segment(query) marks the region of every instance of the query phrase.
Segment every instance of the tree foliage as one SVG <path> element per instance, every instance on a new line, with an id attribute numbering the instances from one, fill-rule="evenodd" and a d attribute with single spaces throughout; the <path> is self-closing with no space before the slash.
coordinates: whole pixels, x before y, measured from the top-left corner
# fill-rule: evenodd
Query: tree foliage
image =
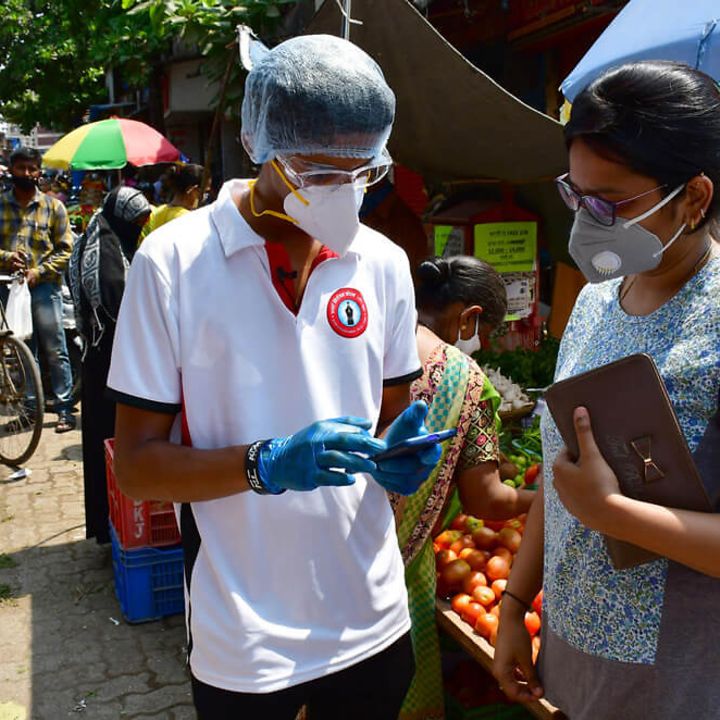
<path id="1" fill-rule="evenodd" d="M 210 79 L 217 79 L 224 74 L 228 56 L 228 45 L 234 41 L 236 24 L 248 24 L 259 33 L 272 32 L 282 18 L 283 6 L 293 4 L 295 0 L 245 0 L 241 4 L 220 0 L 1 0 L 0 12 L 0 115 L 28 130 L 38 122 L 45 127 L 66 130 L 78 124 L 89 105 L 107 100 L 104 79 L 106 69 L 112 67 L 129 87 L 144 87 L 155 67 L 169 57 L 174 39 L 196 48 L 204 58 L 203 69 Z M 239 93 L 238 68 L 234 74 L 236 80 L 227 96 L 228 104 L 237 99 Z"/>

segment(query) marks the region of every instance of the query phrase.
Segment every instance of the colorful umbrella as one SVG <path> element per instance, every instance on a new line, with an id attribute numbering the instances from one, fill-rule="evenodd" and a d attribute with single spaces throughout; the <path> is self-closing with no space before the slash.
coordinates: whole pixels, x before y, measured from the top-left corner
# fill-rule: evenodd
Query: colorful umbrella
<path id="1" fill-rule="evenodd" d="M 127 164 L 142 165 L 181 160 L 181 152 L 153 128 L 141 122 L 123 118 L 112 118 L 80 126 L 63 137 L 47 150 L 43 157 L 43 164 L 49 167 L 78 170 L 105 170 L 122 168 Z"/>
<path id="2" fill-rule="evenodd" d="M 561 89 L 565 98 L 571 103 L 578 93 L 607 68 L 628 62 L 647 59 L 680 61 L 703 71 L 720 81 L 720 3 L 716 0 L 693 0 L 682 2 L 675 0 L 631 0 L 601 35 L 562 84 Z"/>

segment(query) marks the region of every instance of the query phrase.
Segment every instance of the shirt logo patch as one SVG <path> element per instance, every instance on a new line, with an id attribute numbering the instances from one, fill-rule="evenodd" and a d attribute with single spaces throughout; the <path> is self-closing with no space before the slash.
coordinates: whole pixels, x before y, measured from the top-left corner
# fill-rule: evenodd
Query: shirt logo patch
<path id="1" fill-rule="evenodd" d="M 327 307 L 327 319 L 332 329 L 342 337 L 353 338 L 360 336 L 367 329 L 368 319 L 367 308 L 363 296 L 358 290 L 351 288 L 342 288 L 333 293 Z"/>

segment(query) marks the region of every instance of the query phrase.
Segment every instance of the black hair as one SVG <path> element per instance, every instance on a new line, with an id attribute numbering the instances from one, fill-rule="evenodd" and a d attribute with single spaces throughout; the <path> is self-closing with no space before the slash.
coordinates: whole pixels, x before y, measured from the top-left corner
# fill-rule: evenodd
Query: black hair
<path id="1" fill-rule="evenodd" d="M 166 178 L 168 186 L 173 194 L 186 192 L 190 188 L 194 186 L 200 186 L 204 170 L 203 166 L 195 164 L 180 164 L 178 165 L 172 165 L 167 172 Z"/>
<path id="2" fill-rule="evenodd" d="M 605 72 L 578 95 L 572 105 L 571 117 L 564 130 L 567 148 L 579 137 L 601 156 L 623 164 L 638 173 L 654 179 L 665 187 L 666 194 L 698 175 L 705 174 L 714 184 L 715 192 L 707 213 L 708 218 L 716 217 L 720 209 L 720 89 L 711 77 L 682 63 L 667 61 L 643 61 L 623 65 Z"/>
<path id="3" fill-rule="evenodd" d="M 459 301 L 468 305 L 480 305 L 483 309 L 481 321 L 493 328 L 498 327 L 503 321 L 507 313 L 507 296 L 504 282 L 498 272 L 491 265 L 475 257 L 459 255 L 446 258 L 438 257 L 427 259 L 420 264 L 417 270 L 416 305 L 420 311 L 442 311 L 450 304 Z"/>
<path id="4" fill-rule="evenodd" d="M 40 168 L 42 161 L 42 155 L 40 151 L 35 148 L 25 146 L 21 146 L 12 152 L 10 156 L 10 164 L 11 168 L 17 161 L 35 162 Z"/>

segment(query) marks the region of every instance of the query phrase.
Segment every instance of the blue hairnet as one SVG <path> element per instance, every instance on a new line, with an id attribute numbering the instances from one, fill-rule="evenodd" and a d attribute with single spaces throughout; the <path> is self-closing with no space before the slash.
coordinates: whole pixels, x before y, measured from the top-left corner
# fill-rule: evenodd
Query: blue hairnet
<path id="1" fill-rule="evenodd" d="M 289 39 L 266 53 L 253 67 L 247 77 L 242 108 L 242 137 L 244 145 L 254 163 L 263 164 L 277 155 L 318 154 L 351 158 L 375 158 L 382 152 L 390 134 L 395 112 L 395 97 L 376 62 L 357 46 L 348 41 L 329 35 L 309 35 Z"/>

